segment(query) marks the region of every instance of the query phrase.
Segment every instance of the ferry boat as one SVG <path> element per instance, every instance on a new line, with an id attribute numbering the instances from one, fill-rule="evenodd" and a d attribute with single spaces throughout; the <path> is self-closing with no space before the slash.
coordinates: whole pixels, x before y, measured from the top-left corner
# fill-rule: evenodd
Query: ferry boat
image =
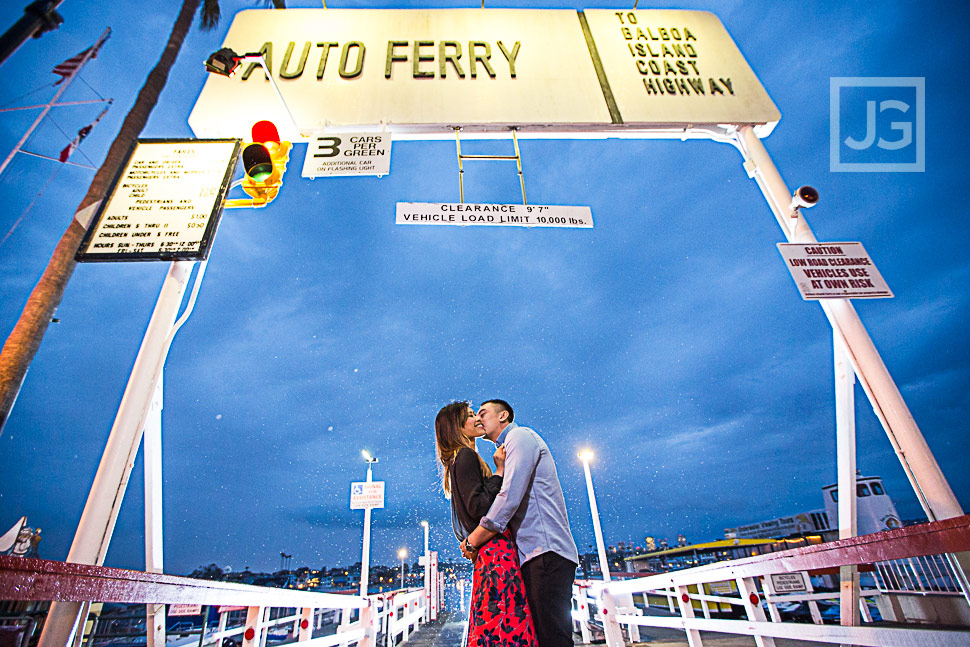
<path id="1" fill-rule="evenodd" d="M 838 539 L 838 488 L 836 483 L 821 488 L 824 500 L 824 508 L 726 529 L 723 539 L 700 543 L 679 545 L 629 556 L 625 558 L 627 572 L 643 574 L 663 573 L 723 561 L 732 560 L 832 541 Z M 898 528 L 902 525 L 894 503 L 887 493 L 880 477 L 859 475 L 856 480 L 857 534 L 861 535 Z M 706 594 L 733 595 L 737 593 L 735 582 L 724 582 L 704 586 Z M 666 597 L 651 595 L 643 602 L 648 605 L 666 607 L 671 603 Z M 832 580 L 832 574 L 815 573 L 823 579 L 818 584 L 823 588 L 838 587 L 837 580 Z M 708 612 L 721 613 L 732 613 L 731 605 L 710 603 Z M 699 602 L 695 601 L 695 607 L 700 608 Z"/>

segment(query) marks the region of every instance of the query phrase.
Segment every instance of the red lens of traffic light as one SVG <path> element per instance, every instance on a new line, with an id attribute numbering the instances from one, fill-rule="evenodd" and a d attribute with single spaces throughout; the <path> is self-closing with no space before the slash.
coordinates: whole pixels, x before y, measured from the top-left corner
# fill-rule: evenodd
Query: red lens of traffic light
<path id="1" fill-rule="evenodd" d="M 273 122 L 267 120 L 263 120 L 254 124 L 252 128 L 252 141 L 259 142 L 280 141 L 280 137 L 277 128 Z"/>

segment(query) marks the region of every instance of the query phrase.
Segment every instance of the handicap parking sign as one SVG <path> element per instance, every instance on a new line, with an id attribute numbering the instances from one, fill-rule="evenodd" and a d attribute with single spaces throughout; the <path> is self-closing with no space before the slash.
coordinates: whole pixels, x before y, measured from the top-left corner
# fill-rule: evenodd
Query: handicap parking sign
<path id="1" fill-rule="evenodd" d="M 375 482 L 355 482 L 351 483 L 350 509 L 384 508 L 384 487 L 385 483 L 381 481 Z"/>

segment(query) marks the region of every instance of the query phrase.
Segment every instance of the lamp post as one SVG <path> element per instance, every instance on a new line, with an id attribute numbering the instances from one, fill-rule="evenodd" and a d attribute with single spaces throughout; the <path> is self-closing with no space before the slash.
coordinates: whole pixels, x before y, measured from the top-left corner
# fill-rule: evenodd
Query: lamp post
<path id="1" fill-rule="evenodd" d="M 401 562 L 400 581 L 401 579 L 401 588 L 404 589 L 404 573 L 405 559 L 407 558 L 408 552 L 406 548 L 401 548 L 398 552 L 398 557 L 400 558 Z"/>
<path id="2" fill-rule="evenodd" d="M 222 48 L 209 56 L 205 63 L 205 68 L 207 72 L 227 77 L 233 76 L 240 66 L 245 63 L 257 63 L 265 73 L 266 77 L 279 99 L 297 136 L 302 134 L 296 121 L 278 86 L 266 64 L 265 58 L 259 53 L 238 54 L 229 48 Z"/>
<path id="3" fill-rule="evenodd" d="M 361 567 L 360 596 L 365 597 L 368 595 L 369 571 L 370 519 L 371 521 L 371 508 L 367 506 L 364 510 L 364 528 Z M 361 454 L 367 464 L 366 482 L 372 482 L 372 465 L 378 462 L 378 459 L 371 456 L 367 450 L 362 450 Z"/>
<path id="4" fill-rule="evenodd" d="M 599 562 L 603 579 L 605 581 L 610 581 L 610 573 L 602 533 L 589 465 L 589 461 L 593 458 L 593 452 L 587 449 L 579 452 L 579 457 L 583 463 L 586 482 L 597 547 Z"/>

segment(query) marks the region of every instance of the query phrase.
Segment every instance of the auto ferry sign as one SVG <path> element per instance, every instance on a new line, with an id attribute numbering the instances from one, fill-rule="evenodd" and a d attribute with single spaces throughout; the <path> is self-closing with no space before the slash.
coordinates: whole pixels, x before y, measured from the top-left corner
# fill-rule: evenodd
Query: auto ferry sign
<path id="1" fill-rule="evenodd" d="M 326 130 L 362 131 L 387 129 L 397 139 L 423 139 L 451 136 L 457 126 L 463 128 L 463 136 L 518 127 L 521 134 L 561 135 L 570 132 L 603 132 L 651 128 L 680 129 L 707 124 L 754 124 L 764 136 L 781 116 L 718 18 L 709 12 L 672 10 L 545 10 L 479 9 L 406 10 L 296 9 L 242 11 L 235 18 L 223 45 L 240 54 L 261 52 L 300 131 L 295 133 L 283 105 L 257 64 L 246 65 L 230 78 L 210 74 L 188 121 L 198 137 L 245 137 L 254 118 L 274 120 L 291 141 L 301 141 Z"/>

